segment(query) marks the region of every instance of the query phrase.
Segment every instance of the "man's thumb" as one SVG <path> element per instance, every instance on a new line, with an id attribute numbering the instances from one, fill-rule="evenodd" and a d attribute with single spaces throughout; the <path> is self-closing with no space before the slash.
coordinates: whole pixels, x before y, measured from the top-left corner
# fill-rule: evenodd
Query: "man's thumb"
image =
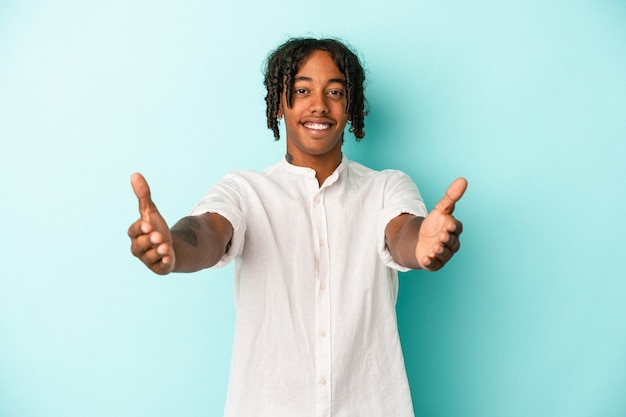
<path id="1" fill-rule="evenodd" d="M 466 179 L 461 177 L 456 179 L 448 188 L 444 196 L 437 204 L 434 208 L 445 214 L 450 214 L 454 211 L 455 204 L 463 195 L 467 188 L 468 183 Z"/>
<path id="2" fill-rule="evenodd" d="M 145 179 L 142 174 L 138 173 L 134 173 L 131 177 L 131 183 L 133 190 L 135 194 L 138 199 L 139 206 L 139 210 L 142 218 L 147 219 L 150 213 L 154 211 L 155 207 L 151 199 L 150 189 Z"/>

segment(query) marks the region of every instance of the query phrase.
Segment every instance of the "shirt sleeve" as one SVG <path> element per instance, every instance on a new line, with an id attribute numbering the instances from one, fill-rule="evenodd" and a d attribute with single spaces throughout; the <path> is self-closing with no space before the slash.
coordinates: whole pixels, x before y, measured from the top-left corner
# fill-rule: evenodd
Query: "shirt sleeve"
<path id="1" fill-rule="evenodd" d="M 416 185 L 408 175 L 400 171 L 389 171 L 390 175 L 387 181 L 385 189 L 384 204 L 377 225 L 377 232 L 378 240 L 377 245 L 379 254 L 384 264 L 389 267 L 404 273 L 410 269 L 400 265 L 395 262 L 387 246 L 385 238 L 385 229 L 389 222 L 401 214 L 406 213 L 421 217 L 425 217 L 427 213 L 426 207 Z"/>
<path id="2" fill-rule="evenodd" d="M 207 213 L 215 213 L 219 214 L 228 220 L 233 228 L 233 236 L 228 249 L 222 257 L 214 267 L 215 268 L 223 267 L 230 263 L 234 257 L 241 253 L 243 245 L 246 227 L 243 211 L 241 187 L 240 188 L 235 174 L 229 173 L 221 180 L 209 189 L 205 195 L 196 205 L 191 211 L 190 215 L 199 215 Z"/>

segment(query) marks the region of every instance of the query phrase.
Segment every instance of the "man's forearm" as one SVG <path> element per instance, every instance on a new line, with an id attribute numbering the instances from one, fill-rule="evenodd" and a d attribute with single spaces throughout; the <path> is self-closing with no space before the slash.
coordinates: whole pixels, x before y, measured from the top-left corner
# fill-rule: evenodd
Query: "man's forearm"
<path id="1" fill-rule="evenodd" d="M 202 215 L 185 217 L 175 224 L 171 229 L 175 259 L 174 272 L 192 272 L 213 266 L 222 258 L 232 237 L 232 227 L 228 221 L 218 214 L 209 213 Z"/>
<path id="2" fill-rule="evenodd" d="M 421 269 L 416 257 L 416 247 L 420 228 L 424 218 L 415 216 L 408 214 L 402 214 L 390 222 L 386 230 L 387 245 L 392 256 L 398 264 L 411 269 Z"/>

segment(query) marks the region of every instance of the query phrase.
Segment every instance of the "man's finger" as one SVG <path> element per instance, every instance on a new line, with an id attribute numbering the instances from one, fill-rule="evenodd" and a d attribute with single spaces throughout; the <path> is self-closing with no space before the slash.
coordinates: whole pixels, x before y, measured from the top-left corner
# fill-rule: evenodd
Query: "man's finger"
<path id="1" fill-rule="evenodd" d="M 467 180 L 464 178 L 457 178 L 448 188 L 443 198 L 439 201 L 435 207 L 435 209 L 445 214 L 450 214 L 453 212 L 455 204 L 463 195 L 467 187 Z"/>
<path id="2" fill-rule="evenodd" d="M 150 189 L 144 177 L 139 173 L 134 173 L 131 177 L 131 183 L 133 190 L 135 194 L 138 199 L 139 205 L 139 210 L 143 219 L 147 220 L 150 214 L 154 209 L 154 205 L 151 199 Z"/>

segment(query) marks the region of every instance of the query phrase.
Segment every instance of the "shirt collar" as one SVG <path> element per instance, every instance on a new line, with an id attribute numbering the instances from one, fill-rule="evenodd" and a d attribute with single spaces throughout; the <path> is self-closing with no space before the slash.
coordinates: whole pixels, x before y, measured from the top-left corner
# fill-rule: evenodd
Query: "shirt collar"
<path id="1" fill-rule="evenodd" d="M 315 177 L 316 173 L 312 168 L 293 165 L 288 162 L 285 157 L 281 161 L 281 163 L 286 170 L 291 173 L 308 177 Z M 342 152 L 342 158 L 340 163 L 333 173 L 328 177 L 324 183 L 324 185 L 328 186 L 337 181 L 339 177 L 344 170 L 348 163 L 348 160 Z"/>
<path id="2" fill-rule="evenodd" d="M 331 185 L 337 181 L 347 165 L 348 161 L 344 154 L 342 152 L 342 159 L 340 163 L 333 173 L 328 177 L 322 185 L 322 187 L 327 187 Z"/>

